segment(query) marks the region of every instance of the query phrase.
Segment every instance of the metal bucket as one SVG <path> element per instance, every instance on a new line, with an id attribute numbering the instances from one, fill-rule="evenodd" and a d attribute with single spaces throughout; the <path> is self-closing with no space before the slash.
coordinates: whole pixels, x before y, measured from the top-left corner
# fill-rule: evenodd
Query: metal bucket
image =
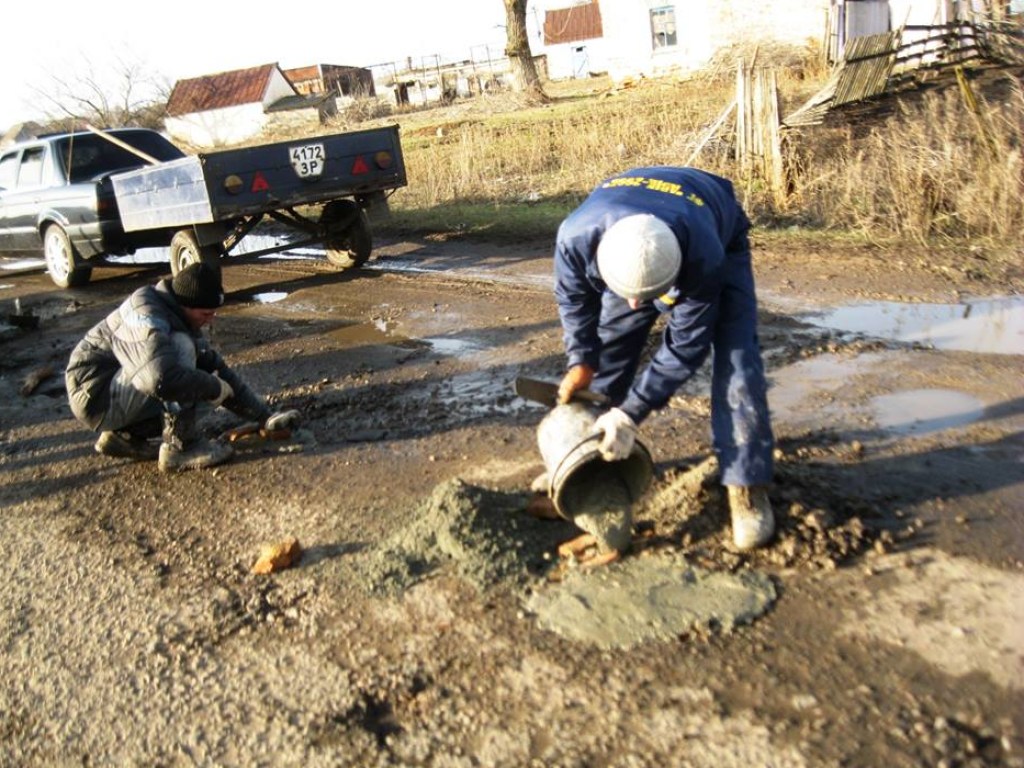
<path id="1" fill-rule="evenodd" d="M 653 477 L 653 462 L 648 450 L 639 440 L 635 441 L 631 454 L 621 461 L 607 462 L 602 458 L 598 449 L 602 434 L 594 429 L 594 422 L 601 411 L 583 403 L 574 402 L 557 406 L 548 413 L 537 428 L 538 445 L 548 474 L 548 493 L 558 513 L 571 521 L 581 510 L 574 508 L 573 500 L 581 498 L 580 487 L 592 488 L 596 483 L 627 487 L 631 503 L 637 501 L 647 489 Z"/>

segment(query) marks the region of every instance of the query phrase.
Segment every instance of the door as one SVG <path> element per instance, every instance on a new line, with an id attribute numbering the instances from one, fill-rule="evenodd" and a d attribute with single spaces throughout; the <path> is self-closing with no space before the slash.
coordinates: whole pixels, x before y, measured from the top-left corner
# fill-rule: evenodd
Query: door
<path id="1" fill-rule="evenodd" d="M 4 180 L 4 188 L 0 193 L 0 250 L 13 252 L 24 251 L 38 251 L 41 246 L 36 227 L 37 215 L 40 195 L 43 185 L 45 149 L 42 145 L 13 152 L 0 158 Z"/>
<path id="2" fill-rule="evenodd" d="M 573 78 L 578 79 L 589 76 L 589 59 L 586 46 L 576 46 L 572 48 L 572 66 Z"/>

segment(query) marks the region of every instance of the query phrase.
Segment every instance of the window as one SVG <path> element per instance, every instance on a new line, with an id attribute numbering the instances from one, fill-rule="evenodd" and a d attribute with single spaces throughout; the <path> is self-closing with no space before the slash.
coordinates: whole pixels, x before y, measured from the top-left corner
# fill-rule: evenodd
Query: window
<path id="1" fill-rule="evenodd" d="M 18 152 L 12 152 L 0 157 L 0 189 L 11 188 L 14 186 L 17 177 L 18 159 Z"/>
<path id="2" fill-rule="evenodd" d="M 72 137 L 59 139 L 57 143 L 59 154 L 69 171 L 70 181 L 74 183 L 92 180 L 101 175 L 121 170 L 128 170 L 143 167 L 147 163 L 143 158 L 97 135 L 77 134 Z M 160 135 L 147 131 L 132 132 L 127 131 L 114 135 L 122 141 L 159 161 L 167 161 L 183 157 L 183 153 Z"/>
<path id="3" fill-rule="evenodd" d="M 650 13 L 652 33 L 652 48 L 656 50 L 677 45 L 677 38 L 675 14 L 674 6 L 663 6 L 651 9 Z"/>
<path id="4" fill-rule="evenodd" d="M 18 188 L 29 188 L 41 186 L 43 175 L 44 149 L 42 147 L 35 147 L 24 150 L 18 180 Z"/>

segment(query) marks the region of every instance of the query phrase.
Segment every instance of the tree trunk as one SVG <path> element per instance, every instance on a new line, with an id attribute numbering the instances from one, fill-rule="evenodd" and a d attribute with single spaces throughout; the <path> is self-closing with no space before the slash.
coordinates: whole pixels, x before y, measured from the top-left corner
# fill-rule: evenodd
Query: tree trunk
<path id="1" fill-rule="evenodd" d="M 526 94 L 531 100 L 546 101 L 547 97 L 544 92 L 530 50 L 526 21 L 526 12 L 527 0 L 503 0 L 506 13 L 507 46 L 505 52 L 510 61 L 515 89 L 519 92 Z"/>

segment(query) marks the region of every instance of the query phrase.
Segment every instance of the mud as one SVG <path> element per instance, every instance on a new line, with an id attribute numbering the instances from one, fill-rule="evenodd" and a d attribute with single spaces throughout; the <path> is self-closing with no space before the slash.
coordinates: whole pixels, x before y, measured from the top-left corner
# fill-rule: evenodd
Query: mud
<path id="1" fill-rule="evenodd" d="M 632 547 L 620 564 L 592 574 L 556 557 L 557 546 L 581 531 L 567 521 L 526 516 L 531 481 L 544 469 L 535 433 L 546 411 L 514 396 L 517 374 L 556 380 L 565 362 L 550 287 L 550 243 L 383 243 L 368 268 L 350 276 L 298 256 L 226 265 L 228 296 L 212 337 L 229 362 L 277 407 L 300 409 L 308 437 L 280 445 L 250 445 L 212 472 L 165 477 L 154 466 L 98 457 L 90 434 L 70 419 L 59 375 L 26 380 L 34 371 L 60 370 L 77 339 L 130 291 L 164 273 L 159 263 L 99 269 L 86 289 L 56 292 L 44 275 L 11 269 L 0 281 L 0 318 L 19 307 L 41 322 L 0 332 L 0 559 L 6 570 L 0 598 L 0 764 L 564 766 L 1024 766 L 1020 599 L 1024 569 L 1024 425 L 1020 354 L 942 347 L 933 339 L 908 339 L 881 328 L 834 328 L 809 320 L 857 304 L 961 306 L 1024 290 L 1020 266 L 985 271 L 971 255 L 814 247 L 803 240 L 754 250 L 779 471 L 770 493 L 780 529 L 768 548 L 736 553 L 709 443 L 706 368 L 640 429 L 655 464 L 651 487 L 632 507 Z M 301 541 L 302 559 L 278 573 L 250 574 L 263 542 Z M 752 587 L 755 607 L 719 609 L 715 585 Z M 631 610 L 662 633 L 648 638 L 642 625 L 612 626 Z M 211 437 L 237 423 L 220 411 L 204 423 Z M 652 584 L 669 584 L 673 608 L 658 608 Z M 600 617 L 609 622 L 581 641 L 570 636 Z M 559 625 L 561 596 L 579 618 Z"/>

